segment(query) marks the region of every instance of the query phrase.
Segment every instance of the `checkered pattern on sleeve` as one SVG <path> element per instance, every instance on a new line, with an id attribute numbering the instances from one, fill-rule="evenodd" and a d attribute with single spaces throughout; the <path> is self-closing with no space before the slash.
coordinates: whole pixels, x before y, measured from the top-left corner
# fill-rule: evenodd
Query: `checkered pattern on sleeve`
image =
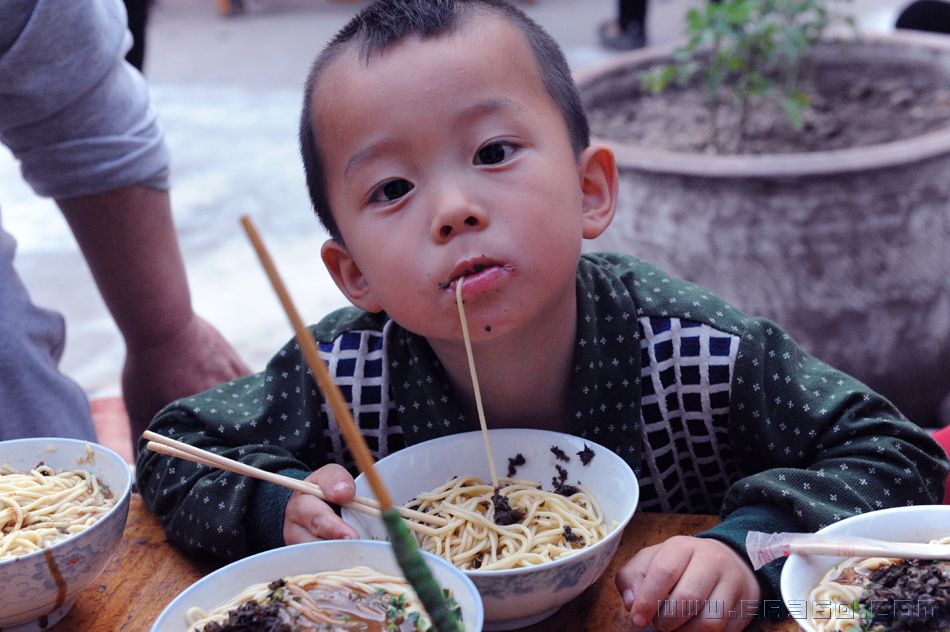
<path id="1" fill-rule="evenodd" d="M 739 478 L 729 441 L 730 390 L 739 344 L 737 335 L 723 332 L 703 323 L 679 318 L 645 318 L 639 318 L 641 355 L 641 428 L 643 443 L 643 458 L 640 470 L 640 508 L 665 512 L 718 513 L 726 490 Z"/>
<path id="2" fill-rule="evenodd" d="M 389 371 L 384 340 L 384 333 L 377 330 L 356 330 L 343 333 L 332 341 L 319 343 L 319 350 L 353 415 L 370 450 L 377 460 L 404 446 L 403 432 L 393 412 L 394 407 L 389 390 Z M 324 401 L 320 409 L 328 421 L 323 431 L 327 442 L 328 450 L 326 456 L 327 462 L 341 463 L 352 471 L 355 467 L 354 461 L 347 448 L 335 417 Z"/>

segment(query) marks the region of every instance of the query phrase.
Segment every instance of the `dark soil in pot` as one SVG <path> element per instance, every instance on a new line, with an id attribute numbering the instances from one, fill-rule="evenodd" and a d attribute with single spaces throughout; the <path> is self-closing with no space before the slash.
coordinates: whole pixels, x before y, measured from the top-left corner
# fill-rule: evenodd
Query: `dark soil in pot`
<path id="1" fill-rule="evenodd" d="M 723 107 L 720 111 L 720 135 L 725 153 L 772 154 L 807 152 L 864 146 L 908 138 L 946 127 L 950 122 L 950 76 L 937 67 L 916 62 L 837 58 L 829 56 L 814 62 L 803 87 L 812 100 L 803 120 L 803 131 L 793 128 L 778 104 L 759 96 L 752 102 L 746 136 L 739 145 L 737 107 Z M 687 86 L 672 85 L 663 93 L 653 94 L 641 88 L 642 70 L 615 73 L 590 87 L 592 98 L 586 99 L 593 135 L 603 138 L 683 152 L 712 152 L 708 95 L 700 80 L 695 79 Z"/>

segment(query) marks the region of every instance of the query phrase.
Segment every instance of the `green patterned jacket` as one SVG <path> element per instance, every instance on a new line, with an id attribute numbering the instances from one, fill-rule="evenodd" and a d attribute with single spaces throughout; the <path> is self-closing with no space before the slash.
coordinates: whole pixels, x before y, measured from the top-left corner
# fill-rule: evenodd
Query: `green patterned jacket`
<path id="1" fill-rule="evenodd" d="M 940 503 L 948 468 L 946 454 L 925 432 L 903 418 L 890 403 L 860 383 L 806 354 L 776 324 L 744 315 L 701 287 L 674 279 L 640 260 L 618 255 L 584 255 L 577 274 L 578 318 L 568 431 L 614 449 L 636 471 L 640 484 L 640 510 L 721 514 L 723 523 L 699 536 L 718 538 L 743 552 L 746 531 L 812 531 L 854 514 L 891 506 Z M 263 372 L 172 403 L 155 418 L 150 429 L 262 468 L 301 478 L 330 461 L 355 469 L 334 421 L 317 391 L 293 340 L 277 353 Z M 408 332 L 382 314 L 367 314 L 351 308 L 334 312 L 313 328 L 321 351 L 377 459 L 408 444 L 447 434 L 478 429 L 478 420 L 467 418 L 456 404 L 443 369 L 425 339 Z M 231 559 L 282 544 L 283 513 L 289 490 L 140 450 L 137 466 L 138 487 L 172 539 L 187 551 Z M 779 561 L 759 571 L 768 594 L 777 594 Z"/>

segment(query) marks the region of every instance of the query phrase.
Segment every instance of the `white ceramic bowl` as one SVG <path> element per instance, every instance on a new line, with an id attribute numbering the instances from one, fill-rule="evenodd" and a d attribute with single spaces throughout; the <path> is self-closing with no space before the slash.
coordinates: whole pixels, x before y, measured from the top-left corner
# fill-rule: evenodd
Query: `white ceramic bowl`
<path id="1" fill-rule="evenodd" d="M 223 603 L 250 585 L 272 581 L 281 577 L 335 570 L 358 566 L 367 566 L 386 574 L 401 575 L 401 571 L 388 542 L 375 542 L 363 540 L 338 540 L 305 543 L 269 550 L 234 562 L 204 577 L 179 594 L 164 610 L 151 628 L 151 632 L 185 632 L 187 611 L 195 606 L 209 610 Z M 460 607 L 465 632 L 475 632 L 481 630 L 483 619 L 482 604 L 475 586 L 464 574 L 447 562 L 423 552 L 425 559 L 437 582 L 444 588 L 450 590 Z"/>
<path id="2" fill-rule="evenodd" d="M 116 504 L 101 519 L 81 532 L 53 545 L 47 549 L 19 557 L 0 559 L 0 628 L 6 632 L 32 632 L 49 628 L 68 613 L 79 593 L 98 577 L 119 544 L 128 514 L 132 480 L 129 466 L 117 453 L 101 445 L 73 439 L 59 438 L 27 438 L 0 442 L 0 465 L 8 465 L 18 471 L 29 471 L 41 461 L 56 470 L 84 469 L 91 472 L 114 493 Z M 54 572 L 61 574 L 62 580 L 58 586 Z M 87 445 L 93 450 L 93 458 L 88 458 Z"/>
<path id="3" fill-rule="evenodd" d="M 556 462 L 568 471 L 567 483 L 581 482 L 595 497 L 602 509 L 609 531 L 606 539 L 558 560 L 529 568 L 489 571 L 465 571 L 478 588 L 485 606 L 485 630 L 506 630 L 526 626 L 548 617 L 595 582 L 606 569 L 615 552 L 624 528 L 633 516 L 639 497 L 638 482 L 630 467 L 612 451 L 579 437 L 550 431 L 523 429 L 498 429 L 489 431 L 498 476 L 506 475 L 508 459 L 519 453 L 525 457 L 526 464 L 518 468 L 516 478 L 541 482 L 544 488 L 550 490 Z M 452 435 L 417 444 L 391 454 L 377 463 L 377 469 L 396 503 L 404 504 L 419 494 L 439 487 L 455 475 L 472 475 L 490 480 L 481 431 Z M 386 539 L 386 528 L 380 520 L 344 509 L 343 516 L 365 538 Z M 587 467 L 583 466 L 576 455 L 587 444 L 596 454 Z M 357 477 L 357 495 L 373 496 L 364 476 Z M 556 461 L 550 446 L 557 446 L 572 458 L 569 463 Z"/>
<path id="4" fill-rule="evenodd" d="M 816 533 L 831 535 L 851 535 L 886 540 L 913 542 L 927 542 L 931 540 L 950 536 L 950 505 L 922 505 L 899 507 L 859 514 L 830 525 Z M 813 606 L 809 601 L 810 592 L 829 569 L 848 558 L 828 556 L 805 556 L 794 554 L 789 556 L 782 571 L 780 585 L 783 601 L 800 627 L 809 632 L 816 632 L 806 619 Z"/>

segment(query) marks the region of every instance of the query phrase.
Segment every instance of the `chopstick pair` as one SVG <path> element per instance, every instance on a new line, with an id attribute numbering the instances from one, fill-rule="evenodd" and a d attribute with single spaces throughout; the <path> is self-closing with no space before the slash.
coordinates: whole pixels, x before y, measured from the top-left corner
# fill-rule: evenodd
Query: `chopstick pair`
<path id="1" fill-rule="evenodd" d="M 811 533 L 771 533 L 748 531 L 746 539 L 746 549 L 755 570 L 776 559 L 793 554 L 808 555 L 820 555 L 842 557 L 876 557 L 906 559 L 921 559 L 950 560 L 950 543 L 942 544 L 888 541 L 857 536 L 831 534 L 827 535 Z"/>
<path id="2" fill-rule="evenodd" d="M 149 441 L 146 447 L 151 451 L 189 461 L 262 480 L 296 491 L 313 495 L 325 501 L 325 495 L 320 487 L 316 484 L 260 469 L 147 430 L 142 436 Z M 407 521 L 410 529 L 425 535 L 436 535 L 436 530 L 419 522 L 424 522 L 443 527 L 448 521 L 444 518 L 405 508 L 399 507 L 399 512 Z M 353 501 L 345 506 L 355 511 L 377 517 L 382 515 L 377 501 L 371 498 L 356 496 Z"/>

